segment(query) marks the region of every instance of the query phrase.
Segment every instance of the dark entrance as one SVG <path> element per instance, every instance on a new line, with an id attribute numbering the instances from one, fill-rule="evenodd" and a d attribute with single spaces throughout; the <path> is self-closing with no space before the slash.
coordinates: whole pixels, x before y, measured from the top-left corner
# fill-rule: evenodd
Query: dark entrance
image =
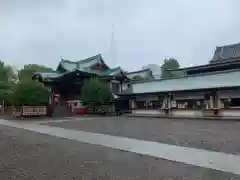
<path id="1" fill-rule="evenodd" d="M 120 97 L 114 100 L 115 106 L 115 110 L 118 116 L 119 115 L 124 113 L 128 113 L 130 109 L 130 104 L 129 102 L 130 98 L 128 97 Z"/>

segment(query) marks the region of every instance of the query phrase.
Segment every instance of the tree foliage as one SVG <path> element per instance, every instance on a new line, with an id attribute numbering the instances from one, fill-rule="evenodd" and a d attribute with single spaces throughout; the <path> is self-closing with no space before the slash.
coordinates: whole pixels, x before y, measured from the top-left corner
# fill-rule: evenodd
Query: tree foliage
<path id="1" fill-rule="evenodd" d="M 35 64 L 29 64 L 24 66 L 24 68 L 19 71 L 18 72 L 18 82 L 14 83 L 8 96 L 8 100 L 14 105 L 18 106 L 25 105 L 40 105 L 48 103 L 48 99 L 50 94 L 48 89 L 38 82 L 32 80 L 32 78 L 33 74 L 37 71 L 48 71 L 52 70 L 51 68 L 47 68 L 47 67 Z"/>
<path id="2" fill-rule="evenodd" d="M 15 77 L 14 71 L 13 70 L 11 66 L 5 64 L 4 62 L 0 61 L 0 81 L 3 82 L 12 82 Z"/>
<path id="3" fill-rule="evenodd" d="M 48 101 L 50 93 L 48 89 L 46 88 L 41 84 L 37 82 L 31 80 L 29 81 L 21 81 L 15 85 L 15 87 L 11 93 L 11 96 L 9 97 L 11 102 L 11 104 L 18 106 L 25 105 L 44 105 L 48 103 Z"/>
<path id="4" fill-rule="evenodd" d="M 84 104 L 91 105 L 101 105 L 108 104 L 112 99 L 113 98 L 112 93 L 109 87 L 104 83 L 98 80 L 100 79 L 97 78 L 92 78 L 90 79 L 85 81 L 82 87 L 81 92 L 81 100 L 82 100 Z"/>
<path id="5" fill-rule="evenodd" d="M 52 69 L 47 67 L 35 64 L 31 64 L 25 65 L 23 69 L 21 69 L 18 73 L 14 73 L 14 71 L 12 67 L 8 65 L 7 65 L 2 61 L 0 61 L 0 103 L 5 102 L 5 104 L 24 105 L 39 105 L 48 103 L 49 93 L 48 89 L 38 82 L 33 81 L 32 78 L 33 74 L 37 71 L 51 71 Z"/>
<path id="6" fill-rule="evenodd" d="M 20 81 L 27 81 L 31 80 L 33 75 L 34 75 L 35 72 L 42 71 L 52 71 L 52 68 L 47 67 L 45 66 L 34 64 L 28 64 L 23 66 L 25 67 L 18 72 L 18 77 Z"/>
<path id="7" fill-rule="evenodd" d="M 4 103 L 3 102 L 3 101 L 8 104 L 10 103 L 9 100 L 10 95 L 14 86 L 15 85 L 9 82 L 0 81 L 0 104 Z"/>
<path id="8" fill-rule="evenodd" d="M 162 74 L 162 78 L 168 78 L 177 77 L 175 76 L 177 75 L 172 72 L 168 70 L 170 69 L 178 69 L 180 67 L 179 63 L 176 59 L 172 58 L 168 58 L 170 59 L 165 59 L 163 65 L 161 67 Z"/>
<path id="9" fill-rule="evenodd" d="M 16 77 L 15 73 L 14 72 L 12 67 L 8 65 L 7 65 L 2 61 L 0 61 L 0 102 L 2 103 L 4 100 L 6 104 L 7 102 L 8 104 L 9 94 L 13 87 Z"/>

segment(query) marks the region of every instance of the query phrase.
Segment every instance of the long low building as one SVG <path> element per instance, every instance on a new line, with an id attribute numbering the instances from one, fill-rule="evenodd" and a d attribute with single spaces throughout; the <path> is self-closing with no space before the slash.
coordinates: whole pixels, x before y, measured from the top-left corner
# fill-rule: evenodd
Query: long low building
<path id="1" fill-rule="evenodd" d="M 240 52 L 237 54 L 240 44 L 236 44 L 221 47 L 217 47 L 213 59 L 209 64 L 198 66 L 179 69 L 178 70 L 184 71 L 185 76 L 176 78 L 144 81 L 133 83 L 131 87 L 120 93 L 121 96 L 130 98 L 130 108 L 133 114 L 154 114 L 170 116 L 236 116 L 240 116 Z M 228 52 L 231 50 L 232 54 Z"/>

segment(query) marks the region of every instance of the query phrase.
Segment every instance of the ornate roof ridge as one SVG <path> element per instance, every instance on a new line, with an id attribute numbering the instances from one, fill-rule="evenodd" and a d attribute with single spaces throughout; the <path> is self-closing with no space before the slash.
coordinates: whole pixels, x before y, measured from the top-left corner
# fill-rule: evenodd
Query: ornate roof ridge
<path id="1" fill-rule="evenodd" d="M 100 58 L 98 57 L 102 58 L 101 54 L 97 54 L 97 55 L 83 59 L 84 60 L 74 61 L 73 61 L 65 59 L 61 59 L 61 62 L 64 62 L 74 64 L 81 64 L 97 59 L 95 58 Z"/>
<path id="2" fill-rule="evenodd" d="M 82 64 L 87 62 L 92 61 L 98 59 L 96 60 L 102 59 L 102 55 L 101 54 L 97 54 L 97 55 L 86 58 L 82 60 L 77 61 L 76 63 Z"/>

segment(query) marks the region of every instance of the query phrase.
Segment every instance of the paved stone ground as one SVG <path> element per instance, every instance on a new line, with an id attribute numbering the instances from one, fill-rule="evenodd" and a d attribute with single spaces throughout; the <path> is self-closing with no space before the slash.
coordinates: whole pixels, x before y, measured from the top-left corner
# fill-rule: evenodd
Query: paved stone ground
<path id="1" fill-rule="evenodd" d="M 240 154 L 240 122 L 234 121 L 203 120 L 166 119 L 144 118 L 140 118 L 114 117 L 102 119 L 101 117 L 99 120 L 80 121 L 76 121 L 57 123 L 48 123 L 48 125 L 91 132 L 106 134 L 129 137 L 143 140 L 154 141 L 170 144 L 203 149 L 234 154 Z"/>
<path id="2" fill-rule="evenodd" d="M 0 125 L 0 180 L 30 180 L 34 179 L 41 180 L 69 179 L 82 180 L 110 180 L 114 179 L 124 180 L 128 179 L 149 180 L 201 180 L 240 180 L 240 176 L 208 169 L 192 166 L 151 157 L 139 155 L 134 153 L 125 152 L 108 148 L 81 143 L 73 140 L 64 139 L 25 130 Z"/>

